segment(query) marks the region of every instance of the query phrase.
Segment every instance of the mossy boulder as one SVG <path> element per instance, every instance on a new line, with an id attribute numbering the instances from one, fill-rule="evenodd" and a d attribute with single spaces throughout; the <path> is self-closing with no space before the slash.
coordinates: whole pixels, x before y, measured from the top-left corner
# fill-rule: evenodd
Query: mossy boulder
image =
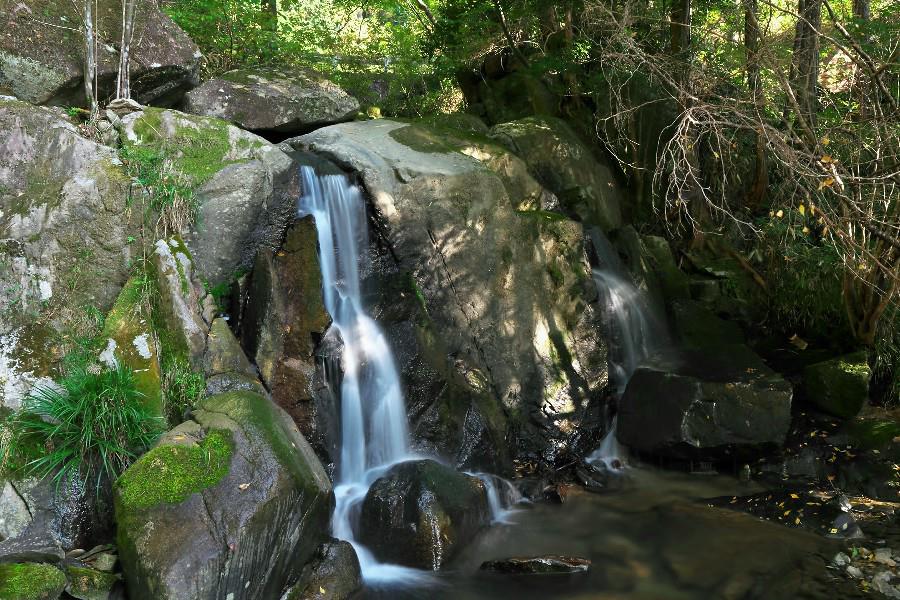
<path id="1" fill-rule="evenodd" d="M 381 560 L 424 569 L 437 570 L 470 542 L 479 531 L 490 523 L 491 516 L 485 487 L 480 479 L 456 471 L 433 460 L 420 460 L 402 463 L 391 468 L 385 475 L 374 482 L 363 501 L 360 518 L 360 540 Z"/>
<path id="2" fill-rule="evenodd" d="M 0 405 L 15 408 L 37 379 L 58 376 L 57 364 L 62 357 L 62 340 L 82 326 L 90 326 L 90 311 L 107 312 L 127 278 L 133 247 L 127 243 L 129 234 L 137 227 L 137 215 L 127 206 L 128 184 L 115 150 L 81 137 L 78 129 L 54 111 L 13 100 L 0 100 L 0 196 L 0 378 Z"/>
<path id="3" fill-rule="evenodd" d="M 193 418 L 165 434 L 157 446 L 134 463 L 116 483 L 115 500 L 119 552 L 130 596 L 133 600 L 165 599 L 264 599 L 280 597 L 281 592 L 298 577 L 304 565 L 327 535 L 334 499 L 329 480 L 314 453 L 288 416 L 268 399 L 252 392 L 231 392 L 204 399 L 192 414 Z"/>
<path id="4" fill-rule="evenodd" d="M 357 114 L 360 108 L 358 101 L 325 77 L 309 69 L 297 68 L 256 67 L 230 71 L 210 80 L 187 94 L 185 102 L 185 112 L 224 119 L 244 129 L 289 134 L 305 133 L 324 125 L 350 120 Z"/>
<path id="5" fill-rule="evenodd" d="M 545 116 L 528 118 L 496 125 L 491 129 L 491 136 L 510 149 L 525 161 L 535 178 L 558 196 L 564 207 L 586 224 L 599 226 L 606 232 L 621 226 L 622 221 L 621 211 L 622 197 L 619 185 L 609 167 L 597 160 L 588 147 L 581 142 L 573 130 L 563 120 Z"/>
<path id="6" fill-rule="evenodd" d="M 306 566 L 299 582 L 284 594 L 281 600 L 346 600 L 353 597 L 363 586 L 359 561 L 352 545 L 343 540 L 330 540 L 320 546 L 314 557 Z"/>
<path id="7" fill-rule="evenodd" d="M 815 406 L 823 411 L 840 418 L 851 418 L 857 415 L 868 400 L 871 372 L 866 351 L 860 351 L 807 366 L 803 372 L 803 384 L 806 399 Z"/>
<path id="8" fill-rule="evenodd" d="M 34 563 L 0 563 L 0 598 L 7 600 L 55 600 L 60 597 L 66 586 L 67 582 L 65 574 L 59 569 L 53 565 Z"/>
<path id="9" fill-rule="evenodd" d="M 103 335 L 107 340 L 106 348 L 101 356 L 110 368 L 120 363 L 133 371 L 136 389 L 144 395 L 144 404 L 158 416 L 164 417 L 165 411 L 161 388 L 161 376 L 157 338 L 151 318 L 147 287 L 156 283 L 142 276 L 133 276 L 126 283 L 104 323 Z"/>
<path id="10" fill-rule="evenodd" d="M 149 108 L 123 117 L 123 145 L 135 152 L 147 152 L 163 156 L 172 161 L 172 168 L 193 192 L 197 215 L 189 231 L 183 232 L 184 240 L 192 252 L 201 278 L 214 286 L 229 282 L 237 270 L 251 267 L 257 248 L 261 245 L 276 247 L 280 242 L 286 227 L 295 217 L 298 189 L 291 159 L 264 139 L 219 119 L 190 115 L 176 111 Z"/>
<path id="11" fill-rule="evenodd" d="M 0 94 L 11 94 L 32 103 L 62 106 L 85 106 L 83 87 L 84 41 L 78 25 L 83 21 L 80 6 L 64 0 L 0 0 L 0 12 L 8 17 L 0 34 Z M 184 92 L 199 83 L 200 51 L 190 38 L 153 2 L 137 2 L 130 71 L 132 96 L 141 103 L 175 104 Z M 118 48 L 121 42 L 122 7 L 118 0 L 98 0 L 95 11 L 98 40 L 97 65 L 98 92 L 101 98 L 113 94 L 119 63 Z"/>
<path id="12" fill-rule="evenodd" d="M 68 579 L 68 584 L 65 590 L 67 594 L 80 600 L 108 600 L 113 587 L 119 579 L 117 575 L 88 568 L 71 565 L 65 568 Z"/>

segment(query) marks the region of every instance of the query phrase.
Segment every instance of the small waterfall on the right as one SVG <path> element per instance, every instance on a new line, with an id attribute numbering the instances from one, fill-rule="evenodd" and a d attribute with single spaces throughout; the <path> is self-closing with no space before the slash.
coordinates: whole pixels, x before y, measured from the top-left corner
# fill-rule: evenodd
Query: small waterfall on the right
<path id="1" fill-rule="evenodd" d="M 597 287 L 608 323 L 610 340 L 609 381 L 617 400 L 621 397 L 634 371 L 652 355 L 668 345 L 668 333 L 662 320 L 657 317 L 645 293 L 636 286 L 614 247 L 601 231 L 592 228 L 590 235 L 599 263 L 592 271 L 593 279 Z M 609 422 L 607 432 L 598 448 L 587 457 L 588 462 L 601 463 L 612 469 L 620 469 L 625 463 L 625 451 L 616 438 L 617 417 L 613 416 Z"/>

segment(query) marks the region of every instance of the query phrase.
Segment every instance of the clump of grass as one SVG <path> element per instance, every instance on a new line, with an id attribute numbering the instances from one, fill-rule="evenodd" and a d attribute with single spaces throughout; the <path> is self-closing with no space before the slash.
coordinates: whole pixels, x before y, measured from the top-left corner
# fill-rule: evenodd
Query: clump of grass
<path id="1" fill-rule="evenodd" d="M 200 400 L 205 396 L 206 386 L 204 373 L 193 370 L 187 360 L 179 355 L 170 352 L 163 357 L 162 369 L 163 375 L 162 386 L 169 423 L 176 424 L 183 422 L 187 412 L 195 407 Z"/>
<path id="2" fill-rule="evenodd" d="M 158 232 L 165 236 L 174 233 L 180 233 L 196 221 L 199 208 L 199 204 L 194 194 L 191 181 L 176 169 L 172 160 L 162 152 L 152 148 L 127 145 L 120 150 L 120 157 L 125 165 L 128 175 L 132 177 L 147 191 L 149 208 L 159 214 L 156 226 Z"/>
<path id="3" fill-rule="evenodd" d="M 25 400 L 21 411 L 7 419 L 0 454 L 25 476 L 52 477 L 58 482 L 71 478 L 78 478 L 85 482 L 95 480 L 98 491 L 104 480 L 111 481 L 123 472 L 139 454 L 151 446 L 162 432 L 165 423 L 145 406 L 143 394 L 136 388 L 133 373 L 124 366 L 92 373 L 89 369 L 73 371 L 57 385 L 37 386 Z"/>

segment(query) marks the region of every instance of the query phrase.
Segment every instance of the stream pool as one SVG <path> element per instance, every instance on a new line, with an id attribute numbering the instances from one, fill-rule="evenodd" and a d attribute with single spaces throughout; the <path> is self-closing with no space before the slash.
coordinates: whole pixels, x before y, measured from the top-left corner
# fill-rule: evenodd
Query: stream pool
<path id="1" fill-rule="evenodd" d="M 528 504 L 510 516 L 508 525 L 496 525 L 486 531 L 445 569 L 435 575 L 430 586 L 410 588 L 367 588 L 365 599 L 542 599 L 553 598 L 603 600 L 821 599 L 854 598 L 859 594 L 854 585 L 833 575 L 826 565 L 839 549 L 837 543 L 805 531 L 764 521 L 747 514 L 711 507 L 702 500 L 727 495 L 743 495 L 761 490 L 728 477 L 697 476 L 644 469 L 630 469 L 628 485 L 619 491 L 596 495 L 573 487 L 564 504 Z M 545 554 L 581 556 L 594 561 L 587 575 L 560 576 L 515 576 L 479 573 L 478 567 L 485 560 L 515 556 Z"/>

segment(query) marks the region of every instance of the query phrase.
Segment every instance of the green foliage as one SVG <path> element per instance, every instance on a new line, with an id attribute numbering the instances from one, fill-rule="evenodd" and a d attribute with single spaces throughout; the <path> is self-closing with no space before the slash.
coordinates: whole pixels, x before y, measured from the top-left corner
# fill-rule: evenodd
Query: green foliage
<path id="1" fill-rule="evenodd" d="M 59 386 L 38 385 L 24 401 L 22 410 L 7 420 L 7 431 L 3 438 L 3 455 L 12 457 L 12 466 L 21 468 L 24 474 L 42 477 L 53 475 L 58 482 L 66 477 L 78 477 L 85 481 L 95 478 L 98 488 L 104 478 L 115 479 L 136 457 L 156 440 L 165 424 L 144 406 L 142 394 L 136 389 L 132 372 L 123 366 L 95 373 L 85 370 L 74 371 L 59 382 Z M 34 452 L 40 446 L 41 453 Z"/>
<path id="2" fill-rule="evenodd" d="M 196 445 L 178 445 L 162 444 L 141 457 L 117 482 L 123 506 L 130 511 L 144 509 L 164 503 L 180 503 L 193 494 L 217 484 L 228 472 L 235 444 L 229 430 L 212 430 Z"/>
<path id="3" fill-rule="evenodd" d="M 177 170 L 166 152 L 157 148 L 125 144 L 120 150 L 120 157 L 125 165 L 127 174 L 138 182 L 148 192 L 147 208 L 161 215 L 165 229 L 179 230 L 182 226 L 195 222 L 199 209 L 199 203 L 194 195 L 192 182 Z"/>

